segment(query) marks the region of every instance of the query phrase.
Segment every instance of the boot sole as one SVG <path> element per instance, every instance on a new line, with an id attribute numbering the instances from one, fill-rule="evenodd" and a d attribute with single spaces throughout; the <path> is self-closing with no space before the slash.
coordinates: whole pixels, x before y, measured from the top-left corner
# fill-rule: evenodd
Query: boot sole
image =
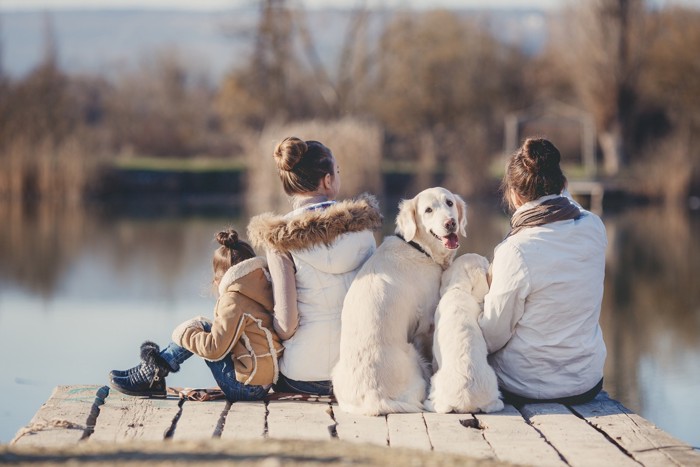
<path id="1" fill-rule="evenodd" d="M 115 390 L 123 394 L 131 396 L 147 398 L 167 398 L 167 391 L 160 393 L 162 392 L 155 393 L 151 392 L 147 393 L 131 391 L 125 390 L 122 388 L 111 383 L 110 382 L 110 387 Z"/>

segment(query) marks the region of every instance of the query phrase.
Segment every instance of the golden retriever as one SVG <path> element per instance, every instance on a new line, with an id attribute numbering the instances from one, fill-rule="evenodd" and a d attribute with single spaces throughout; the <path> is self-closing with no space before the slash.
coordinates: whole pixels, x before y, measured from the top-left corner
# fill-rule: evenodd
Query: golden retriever
<path id="1" fill-rule="evenodd" d="M 434 319 L 435 325 L 433 344 L 433 369 L 436 373 L 432 376 L 428 400 L 424 403 L 427 410 L 443 413 L 454 412 L 460 413 L 501 411 L 504 406 L 500 399 L 496 374 L 487 361 L 487 347 L 477 320 L 483 308 L 484 297 L 488 292 L 487 273 L 489 266 L 488 259 L 476 254 L 465 254 L 455 259 L 450 267 L 443 273 L 440 292 L 441 296 Z"/>
<path id="2" fill-rule="evenodd" d="M 462 198 L 443 188 L 436 187 L 424 190 L 413 198 L 401 201 L 396 221 L 396 235 L 387 237 L 362 267 L 349 289 L 343 304 L 339 360 L 332 373 L 333 387 L 340 409 L 350 413 L 372 415 L 401 412 L 422 412 L 430 372 L 430 356 L 433 316 L 439 300 L 440 281 L 443 270 L 449 266 L 459 246 L 458 234 L 466 235 L 466 205 Z"/>

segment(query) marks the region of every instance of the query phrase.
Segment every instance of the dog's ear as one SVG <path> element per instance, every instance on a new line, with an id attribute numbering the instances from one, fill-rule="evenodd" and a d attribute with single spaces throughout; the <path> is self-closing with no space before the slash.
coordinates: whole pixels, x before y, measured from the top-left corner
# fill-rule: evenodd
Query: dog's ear
<path id="1" fill-rule="evenodd" d="M 399 204 L 399 212 L 396 219 L 397 232 L 401 234 L 406 241 L 410 241 L 415 237 L 417 226 L 415 211 L 416 207 L 416 198 L 408 200 L 402 200 Z"/>
<path id="2" fill-rule="evenodd" d="M 466 238 L 467 233 L 466 231 L 467 223 L 467 207 L 465 202 L 460 196 L 455 194 L 454 196 L 456 201 L 458 215 L 459 219 L 458 221 L 460 234 Z"/>

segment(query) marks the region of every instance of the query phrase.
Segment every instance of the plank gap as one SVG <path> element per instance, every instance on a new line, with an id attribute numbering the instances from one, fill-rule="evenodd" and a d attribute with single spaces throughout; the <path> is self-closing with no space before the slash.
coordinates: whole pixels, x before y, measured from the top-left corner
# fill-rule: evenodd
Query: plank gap
<path id="1" fill-rule="evenodd" d="M 332 403 L 328 403 L 328 407 L 327 412 L 330 416 L 333 422 L 333 424 L 328 426 L 329 433 L 332 439 L 338 439 L 338 434 L 337 429 L 338 423 L 335 417 L 335 414 L 333 410 Z"/>
<path id="2" fill-rule="evenodd" d="M 611 443 L 615 446 L 623 453 L 629 457 L 634 461 L 639 462 L 630 451 L 625 448 L 620 444 L 618 440 L 611 436 L 602 429 L 593 423 L 577 412 L 573 406 L 566 406 L 575 416 L 581 419 L 587 423 L 591 427 L 601 434 Z M 636 424 L 631 418 L 632 423 Z M 673 458 L 668 460 L 673 461 Z"/>
<path id="3" fill-rule="evenodd" d="M 110 388 L 107 386 L 102 386 L 96 391 L 96 395 L 90 410 L 90 412 L 86 421 L 85 429 L 82 436 L 79 441 L 83 441 L 89 438 L 94 432 L 96 423 L 100 413 L 100 406 L 104 404 L 107 397 L 109 397 Z"/>
<path id="4" fill-rule="evenodd" d="M 535 426 L 535 425 L 526 413 L 522 410 L 523 406 L 522 405 L 518 406 L 514 406 L 522 416 L 525 422 L 535 430 L 544 441 L 547 444 L 552 447 L 562 461 L 563 462 L 568 465 L 571 465 L 564 456 L 544 434 L 540 429 Z"/>
<path id="5" fill-rule="evenodd" d="M 172 438 L 174 434 L 179 420 L 182 414 L 183 410 L 183 406 L 186 402 L 186 398 L 181 397 L 178 403 L 178 410 L 174 417 L 170 426 L 164 434 L 164 439 L 168 439 Z"/>
<path id="6" fill-rule="evenodd" d="M 228 400 L 221 413 L 218 421 L 214 431 L 212 435 L 213 438 L 220 438 L 225 426 L 226 419 L 230 411 L 232 403 Z"/>
<path id="7" fill-rule="evenodd" d="M 699 464 L 692 447 L 669 436 L 651 423 L 632 412 L 619 402 L 609 398 L 605 391 L 601 391 L 595 399 L 585 404 L 568 406 L 570 411 L 583 420 L 635 461 L 643 465 L 663 463 L 668 463 L 678 466 Z M 622 433 L 619 429 L 620 425 L 624 428 Z M 669 444 L 677 440 L 678 444 Z M 612 420 L 604 421 L 611 416 Z"/>
<path id="8" fill-rule="evenodd" d="M 428 443 L 430 446 L 430 451 L 434 451 L 434 444 L 430 437 L 429 432 L 428 425 L 424 415 L 421 412 L 420 416 L 421 420 L 422 420 L 426 435 L 427 435 Z"/>
<path id="9" fill-rule="evenodd" d="M 263 438 L 268 440 L 269 436 L 269 427 L 268 420 L 270 412 L 269 405 L 269 400 L 265 400 L 264 402 L 265 412 L 264 423 L 263 434 Z"/>

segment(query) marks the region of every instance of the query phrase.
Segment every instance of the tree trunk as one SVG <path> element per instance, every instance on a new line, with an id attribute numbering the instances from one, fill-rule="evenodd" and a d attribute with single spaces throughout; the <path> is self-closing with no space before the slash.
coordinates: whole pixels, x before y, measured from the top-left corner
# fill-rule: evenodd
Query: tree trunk
<path id="1" fill-rule="evenodd" d="M 420 134 L 419 145 L 419 150 L 418 159 L 416 167 L 416 175 L 414 181 L 414 191 L 418 192 L 433 186 L 437 164 L 437 144 L 435 140 L 434 132 L 430 130 L 425 130 Z"/>
<path id="2" fill-rule="evenodd" d="M 621 132 L 618 127 L 612 129 L 600 132 L 598 138 L 603 156 L 603 166 L 605 175 L 610 176 L 614 176 L 618 174 L 621 168 L 623 159 L 624 146 Z"/>

